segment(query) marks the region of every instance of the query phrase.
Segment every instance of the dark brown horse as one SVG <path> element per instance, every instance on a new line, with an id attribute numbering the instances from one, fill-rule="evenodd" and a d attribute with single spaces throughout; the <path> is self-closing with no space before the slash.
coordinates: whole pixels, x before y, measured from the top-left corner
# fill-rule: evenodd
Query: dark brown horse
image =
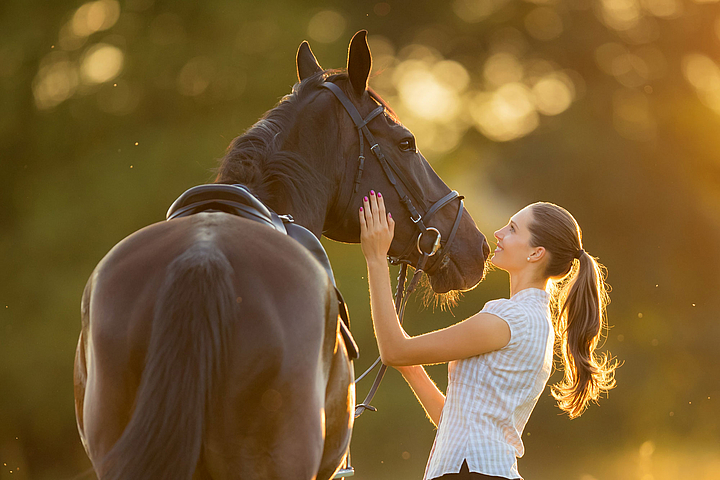
<path id="1" fill-rule="evenodd" d="M 331 281 L 319 265 L 298 242 L 264 225 L 223 212 L 197 214 L 151 225 L 122 240 L 103 258 L 89 279 L 82 300 L 82 327 L 75 360 L 76 415 L 81 439 L 100 479 L 330 479 L 346 455 L 352 428 L 355 397 L 352 367 L 338 329 L 338 307 Z M 367 86 L 371 59 L 364 32 L 359 32 L 350 43 L 347 71 L 324 71 L 304 41 L 297 54 L 298 85 L 245 134 L 233 140 L 220 166 L 216 183 L 242 183 L 275 212 L 289 214 L 315 234 L 346 242 L 359 242 L 358 207 L 369 188 L 381 191 L 397 220 L 396 237 L 390 252 L 399 255 L 417 236 L 417 230 L 379 163 L 368 157 L 361 178 L 358 174 L 358 132 L 344 108 L 322 82 L 337 84 L 363 116 L 384 103 Z M 450 191 L 415 148 L 413 136 L 388 109 L 368 124 L 383 151 L 404 173 L 408 189 L 422 195 L 414 200 L 420 211 Z M 441 262 L 430 260 L 427 270 L 436 292 L 471 288 L 483 278 L 487 244 L 468 213 L 460 211 L 456 239 Z M 437 212 L 430 223 L 442 233 L 452 228 L 459 208 L 454 205 Z M 413 262 L 419 256 L 414 247 L 404 261 Z"/>

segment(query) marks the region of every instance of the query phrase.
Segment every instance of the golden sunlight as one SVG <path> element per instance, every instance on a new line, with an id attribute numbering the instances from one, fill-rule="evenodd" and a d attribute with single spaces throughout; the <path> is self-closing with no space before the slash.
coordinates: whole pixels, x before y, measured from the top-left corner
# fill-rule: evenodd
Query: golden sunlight
<path id="1" fill-rule="evenodd" d="M 438 81 L 434 74 L 426 69 L 419 67 L 419 62 L 409 61 L 415 64 L 410 68 L 403 70 L 404 74 L 400 75 L 396 85 L 402 102 L 414 115 L 427 120 L 448 121 L 456 115 L 459 104 L 457 96 L 454 91 Z"/>
<path id="2" fill-rule="evenodd" d="M 483 71 L 484 77 L 489 84 L 496 87 L 509 83 L 521 81 L 524 73 L 523 66 L 513 54 L 502 52 L 494 55 L 486 60 Z"/>
<path id="3" fill-rule="evenodd" d="M 533 10 L 525 17 L 524 22 L 526 29 L 531 36 L 539 40 L 546 41 L 556 38 L 563 32 L 563 26 L 561 18 L 554 9 L 546 7 L 538 7 Z"/>
<path id="4" fill-rule="evenodd" d="M 532 93 L 526 85 L 519 83 L 507 83 L 493 93 L 480 93 L 473 100 L 471 106 L 471 114 L 477 129 L 489 138 L 498 141 L 509 141 L 526 135 L 534 130 L 538 125 L 538 115 L 532 100 Z"/>
<path id="5" fill-rule="evenodd" d="M 663 18 L 675 18 L 682 14 L 682 4 L 677 0 L 642 0 L 642 4 L 645 10 L 651 13 L 652 15 Z"/>
<path id="6" fill-rule="evenodd" d="M 120 14 L 120 4 L 115 0 L 99 0 L 86 3 L 79 7 L 73 16 L 71 22 L 73 33 L 79 37 L 86 37 L 96 32 L 109 29 L 117 22 Z"/>
<path id="7" fill-rule="evenodd" d="M 314 15 L 309 22 L 307 32 L 312 39 L 322 43 L 331 43 L 337 40 L 344 33 L 346 26 L 346 19 L 340 14 L 331 10 L 324 10 Z"/>
<path id="8" fill-rule="evenodd" d="M 601 9 L 598 17 L 605 25 L 612 29 L 621 31 L 630 29 L 636 25 L 642 16 L 642 11 L 639 3 L 635 0 L 601 0 Z"/>
<path id="9" fill-rule="evenodd" d="M 535 100 L 535 104 L 539 112 L 545 115 L 556 115 L 562 113 L 572 104 L 574 93 L 572 89 L 572 81 L 565 75 L 561 73 L 556 73 L 543 78 L 533 86 L 532 91 Z"/>
<path id="10" fill-rule="evenodd" d="M 45 57 L 41 62 L 39 69 L 32 86 L 35 103 L 38 109 L 42 110 L 54 107 L 73 95 L 78 85 L 78 74 L 76 66 L 71 62 L 63 52 L 52 52 Z"/>
<path id="11" fill-rule="evenodd" d="M 490 16 L 495 10 L 495 2 L 492 0 L 454 0 L 452 7 L 454 12 L 459 18 L 468 23 L 476 23 Z"/>
<path id="12" fill-rule="evenodd" d="M 700 99 L 703 103 L 720 115 L 720 68 L 710 57 L 697 53 L 693 53 L 683 56 L 682 67 L 683 74 L 688 82 L 694 87 Z"/>
<path id="13" fill-rule="evenodd" d="M 116 77 L 122 70 L 124 62 L 124 54 L 118 47 L 104 43 L 99 43 L 88 48 L 83 57 L 80 69 L 83 81 L 89 84 L 96 84 L 106 82 Z"/>

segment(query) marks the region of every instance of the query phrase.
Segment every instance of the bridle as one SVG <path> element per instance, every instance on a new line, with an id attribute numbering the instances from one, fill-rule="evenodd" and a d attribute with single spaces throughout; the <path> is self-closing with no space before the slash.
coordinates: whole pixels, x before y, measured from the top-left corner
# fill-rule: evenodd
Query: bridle
<path id="1" fill-rule="evenodd" d="M 319 86 L 329 89 L 341 103 L 353 121 L 358 131 L 360 152 L 352 192 L 341 218 L 345 218 L 354 197 L 358 193 L 364 168 L 364 139 L 366 138 L 374 155 L 380 164 L 387 178 L 395 189 L 401 201 L 408 211 L 412 222 L 418 227 L 419 233 L 416 240 L 409 243 L 399 256 L 389 256 L 390 262 L 395 265 L 401 264 L 395 300 L 395 308 L 401 325 L 407 300 L 416 287 L 430 257 L 439 255 L 432 268 L 437 268 L 449 251 L 458 230 L 464 208 L 463 197 L 453 190 L 437 201 L 422 215 L 417 211 L 408 192 L 418 201 L 422 196 L 392 160 L 386 157 L 368 127 L 369 122 L 385 112 L 385 107 L 381 105 L 376 108 L 363 119 L 355 106 L 338 86 L 328 80 Z M 446 241 L 442 242 L 442 235 L 437 228 L 425 225 L 439 210 L 457 199 L 459 200 L 458 213 Z M 377 411 L 370 403 L 376 392 L 388 366 L 383 364 L 377 374 L 370 391 L 362 402 L 356 406 L 355 418 L 359 417 L 365 410 Z M 409 260 L 415 246 L 420 255 L 414 266 L 414 273 L 409 285 L 405 289 L 407 267 L 413 263 Z M 435 234 L 435 239 L 429 252 L 424 251 L 421 246 L 422 237 L 427 234 Z M 355 383 L 361 380 L 380 363 L 380 356 L 362 375 L 356 379 Z"/>

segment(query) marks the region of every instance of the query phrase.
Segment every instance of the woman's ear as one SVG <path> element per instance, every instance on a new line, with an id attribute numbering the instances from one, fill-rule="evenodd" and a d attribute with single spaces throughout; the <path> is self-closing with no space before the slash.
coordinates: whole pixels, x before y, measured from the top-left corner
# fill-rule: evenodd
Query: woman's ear
<path id="1" fill-rule="evenodd" d="M 535 261 L 539 261 L 543 259 L 545 257 L 546 253 L 546 249 L 543 247 L 536 247 L 534 252 L 530 254 L 530 258 Z"/>

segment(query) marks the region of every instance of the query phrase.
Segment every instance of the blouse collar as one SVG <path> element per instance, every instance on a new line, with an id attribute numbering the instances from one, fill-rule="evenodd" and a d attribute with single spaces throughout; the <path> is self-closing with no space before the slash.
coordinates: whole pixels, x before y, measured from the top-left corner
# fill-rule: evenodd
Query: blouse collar
<path id="1" fill-rule="evenodd" d="M 519 291 L 512 295 L 510 299 L 514 301 L 521 301 L 524 299 L 537 299 L 542 301 L 545 303 L 549 303 L 550 297 L 549 293 L 543 289 L 533 288 L 526 288 Z"/>

